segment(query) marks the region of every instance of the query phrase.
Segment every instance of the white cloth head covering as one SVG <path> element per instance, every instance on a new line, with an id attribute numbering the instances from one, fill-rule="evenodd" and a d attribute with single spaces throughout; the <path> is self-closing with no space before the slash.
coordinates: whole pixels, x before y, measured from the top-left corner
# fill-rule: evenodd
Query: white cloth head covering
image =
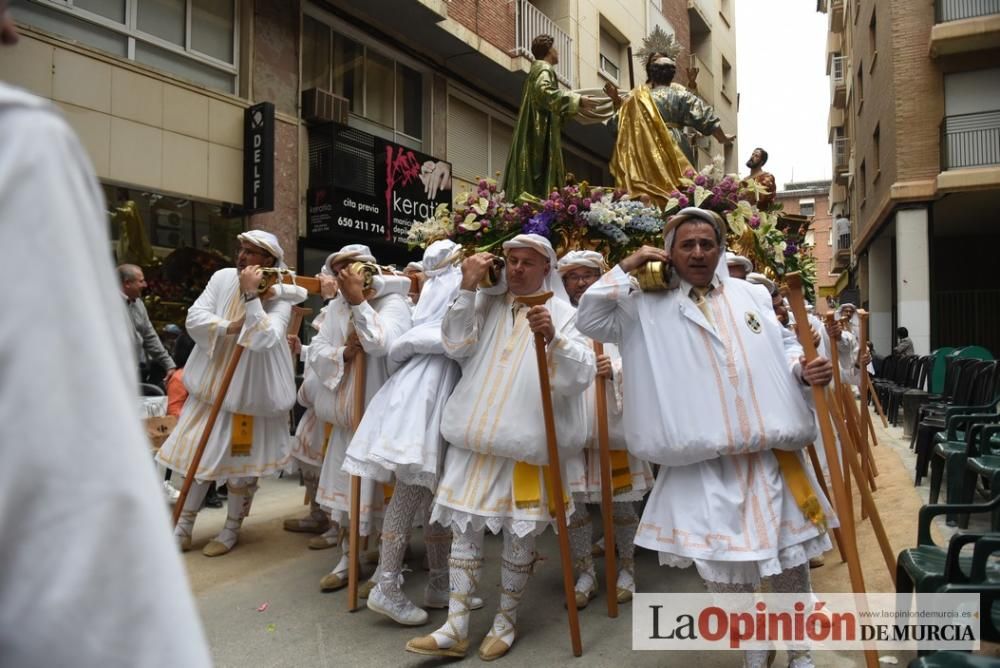
<path id="1" fill-rule="evenodd" d="M 752 262 L 746 257 L 728 251 L 725 253 L 727 266 L 738 265 L 743 267 L 747 273 L 752 272 L 754 268 Z"/>
<path id="2" fill-rule="evenodd" d="M 458 292 L 462 278 L 461 266 L 454 262 L 456 250 L 460 248 L 456 243 L 450 240 L 438 240 L 429 245 L 424 253 L 422 266 L 431 268 L 424 271 L 427 278 L 421 291 L 420 298 L 413 311 L 412 322 L 414 327 L 431 322 L 441 322 Z"/>
<path id="3" fill-rule="evenodd" d="M 409 271 L 424 272 L 424 262 L 414 261 L 408 263 L 404 269 L 404 272 Z M 426 256 L 426 250 L 425 252 L 425 258 Z"/>
<path id="4" fill-rule="evenodd" d="M 276 236 L 272 233 L 261 230 L 251 230 L 247 232 L 239 234 L 237 238 L 239 241 L 248 243 L 263 249 L 273 256 L 276 260 L 275 265 L 276 268 L 285 269 L 287 266 L 284 261 L 284 252 L 280 245 Z"/>
<path id="5" fill-rule="evenodd" d="M 849 302 L 845 302 L 840 305 L 836 311 L 836 319 L 841 320 L 844 316 L 843 311 L 845 307 L 850 307 L 854 310 L 849 321 L 852 333 L 856 333 L 860 331 L 860 317 L 857 312 L 857 306 Z"/>
<path id="6" fill-rule="evenodd" d="M 769 294 L 774 295 L 778 288 L 775 283 L 762 274 L 753 272 L 747 274 L 746 280 L 751 283 L 763 286 L 767 289 Z"/>
<path id="7" fill-rule="evenodd" d="M 570 304 L 570 300 L 558 272 L 558 261 L 554 250 L 549 240 L 541 235 L 533 234 L 520 234 L 503 243 L 502 247 L 505 253 L 513 249 L 524 248 L 533 250 L 549 259 L 550 270 L 543 281 L 542 291 L 551 291 L 557 297 Z"/>
<path id="8" fill-rule="evenodd" d="M 695 207 L 687 207 L 670 217 L 664 229 L 664 248 L 669 252 L 675 238 L 677 229 L 683 222 L 692 218 L 696 218 L 708 223 L 716 229 L 720 244 L 719 260 L 714 272 L 718 283 L 723 284 L 731 280 L 728 271 L 726 245 L 726 225 L 720 215 L 712 211 Z M 671 288 L 677 287 L 679 279 L 675 271 L 671 280 Z"/>
<path id="9" fill-rule="evenodd" d="M 361 244 L 350 244 L 343 247 L 338 251 L 329 255 L 325 263 L 325 267 L 332 272 L 332 265 L 343 260 L 349 260 L 375 263 L 376 260 L 368 246 Z"/>
<path id="10" fill-rule="evenodd" d="M 574 250 L 567 253 L 559 260 L 557 266 L 558 273 L 562 275 L 574 268 L 582 267 L 595 269 L 603 273 L 609 269 L 607 263 L 602 255 L 596 251 L 584 250 Z"/>

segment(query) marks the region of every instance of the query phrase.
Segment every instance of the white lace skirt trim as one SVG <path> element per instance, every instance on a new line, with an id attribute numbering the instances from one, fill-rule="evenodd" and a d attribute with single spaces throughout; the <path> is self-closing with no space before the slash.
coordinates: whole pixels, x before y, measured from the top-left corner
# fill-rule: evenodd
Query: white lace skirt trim
<path id="1" fill-rule="evenodd" d="M 800 543 L 781 549 L 775 557 L 754 561 L 725 561 L 687 558 L 666 552 L 659 552 L 659 565 L 686 568 L 694 564 L 702 580 L 730 584 L 747 584 L 758 586 L 762 578 L 778 575 L 783 571 L 800 565 L 833 549 L 828 533 L 824 533 Z"/>
<path id="2" fill-rule="evenodd" d="M 551 521 L 533 521 L 501 516 L 483 516 L 453 509 L 436 503 L 431 514 L 431 521 L 464 533 L 470 530 L 481 532 L 487 529 L 494 534 L 498 534 L 502 531 L 508 532 L 520 537 L 541 535 L 550 526 L 555 526 Z"/>

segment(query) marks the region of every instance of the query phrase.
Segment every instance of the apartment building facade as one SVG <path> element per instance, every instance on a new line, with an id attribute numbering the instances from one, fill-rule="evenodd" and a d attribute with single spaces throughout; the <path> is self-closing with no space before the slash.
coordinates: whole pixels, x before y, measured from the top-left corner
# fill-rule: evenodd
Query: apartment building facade
<path id="1" fill-rule="evenodd" d="M 919 354 L 939 347 L 976 344 L 1000 351 L 1000 278 L 988 269 L 988 256 L 1000 238 L 988 214 L 1000 201 L 1000 92 L 995 83 L 1000 77 L 1000 4 L 957 0 L 915 3 L 898 0 L 819 0 L 819 9 L 829 15 L 827 72 L 832 86 L 828 136 L 833 148 L 833 180 L 829 194 L 833 216 L 850 219 L 852 256 L 835 259 L 835 266 L 847 270 L 871 313 L 872 339 L 878 350 L 891 348 L 895 327 L 906 326 Z"/>
<path id="2" fill-rule="evenodd" d="M 369 243 L 382 261 L 400 263 L 414 256 L 399 237 L 398 219 L 427 214 L 432 208 L 401 190 L 386 201 L 387 226 L 373 224 L 361 213 L 382 206 L 378 173 L 388 161 L 404 185 L 420 169 L 450 169 L 451 181 L 429 204 L 460 196 L 463 188 L 504 169 L 525 76 L 531 65 L 530 42 L 539 33 L 553 34 L 560 54 L 559 79 L 564 88 L 597 91 L 608 81 L 623 89 L 629 88 L 628 46 L 638 49 L 644 36 L 658 25 L 684 46 L 677 81 L 686 84 L 688 67 L 698 68 L 697 91 L 717 109 L 727 133 L 736 133 L 735 16 L 731 0 L 178 0 L 12 0 L 11 7 L 24 39 L 0 61 L 0 79 L 54 100 L 78 132 L 93 161 L 108 198 L 111 235 L 118 251 L 143 228 L 153 255 L 161 262 L 184 247 L 231 259 L 235 233 L 246 228 L 265 228 L 279 235 L 291 263 L 307 274 L 317 271 L 329 251 L 353 240 Z M 608 184 L 613 137 L 604 126 L 568 123 L 564 136 L 565 165 L 580 179 Z M 698 143 L 698 164 L 724 153 L 730 171 L 736 171 L 736 146 L 725 149 L 709 138 Z M 273 200 L 256 212 L 248 193 L 273 186 Z M 261 145 L 249 125 L 264 112 L 270 140 Z M 273 153 L 273 175 L 260 183 L 254 159 L 268 161 Z M 342 187 L 370 191 L 330 202 Z M 635 63 L 635 82 L 645 80 L 640 64 Z M 359 213 L 344 216 L 345 204 Z"/>
<path id="3" fill-rule="evenodd" d="M 809 224 L 805 237 L 805 243 L 811 247 L 816 264 L 816 307 L 818 312 L 825 313 L 829 308 L 827 298 L 835 298 L 839 293 L 838 288 L 842 273 L 834 270 L 834 259 L 838 251 L 839 238 L 835 230 L 833 218 L 830 211 L 829 198 L 830 181 L 784 183 L 783 189 L 776 193 L 776 201 L 781 204 L 783 213 L 807 217 Z"/>

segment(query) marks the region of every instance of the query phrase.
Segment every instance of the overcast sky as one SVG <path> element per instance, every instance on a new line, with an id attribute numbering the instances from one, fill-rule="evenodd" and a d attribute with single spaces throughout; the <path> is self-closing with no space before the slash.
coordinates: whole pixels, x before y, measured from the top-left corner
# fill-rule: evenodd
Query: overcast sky
<path id="1" fill-rule="evenodd" d="M 738 139 L 741 173 L 747 171 L 743 164 L 755 146 L 761 146 L 768 151 L 769 159 L 765 169 L 775 175 L 779 190 L 784 190 L 785 183 L 829 179 L 831 175 L 830 147 L 827 141 L 827 123 L 829 108 L 829 80 L 825 73 L 825 55 L 827 15 L 816 11 L 816 0 L 736 0 L 737 64 L 737 83 L 740 100 L 738 119 Z"/>

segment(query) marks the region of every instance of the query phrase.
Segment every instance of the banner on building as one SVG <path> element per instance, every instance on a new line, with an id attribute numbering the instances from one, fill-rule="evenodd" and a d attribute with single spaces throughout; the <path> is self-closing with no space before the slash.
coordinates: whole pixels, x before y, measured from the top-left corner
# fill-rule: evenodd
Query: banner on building
<path id="1" fill-rule="evenodd" d="M 274 211 L 274 171 L 275 109 L 273 103 L 263 102 L 245 109 L 244 142 L 244 213 L 249 214 Z"/>
<path id="2" fill-rule="evenodd" d="M 404 244 L 411 225 L 430 217 L 439 203 L 450 204 L 452 200 L 451 165 L 426 154 L 340 124 L 330 123 L 310 129 L 310 187 L 308 191 L 307 237 L 311 239 L 342 239 L 346 237 L 367 242 L 376 241 Z"/>

